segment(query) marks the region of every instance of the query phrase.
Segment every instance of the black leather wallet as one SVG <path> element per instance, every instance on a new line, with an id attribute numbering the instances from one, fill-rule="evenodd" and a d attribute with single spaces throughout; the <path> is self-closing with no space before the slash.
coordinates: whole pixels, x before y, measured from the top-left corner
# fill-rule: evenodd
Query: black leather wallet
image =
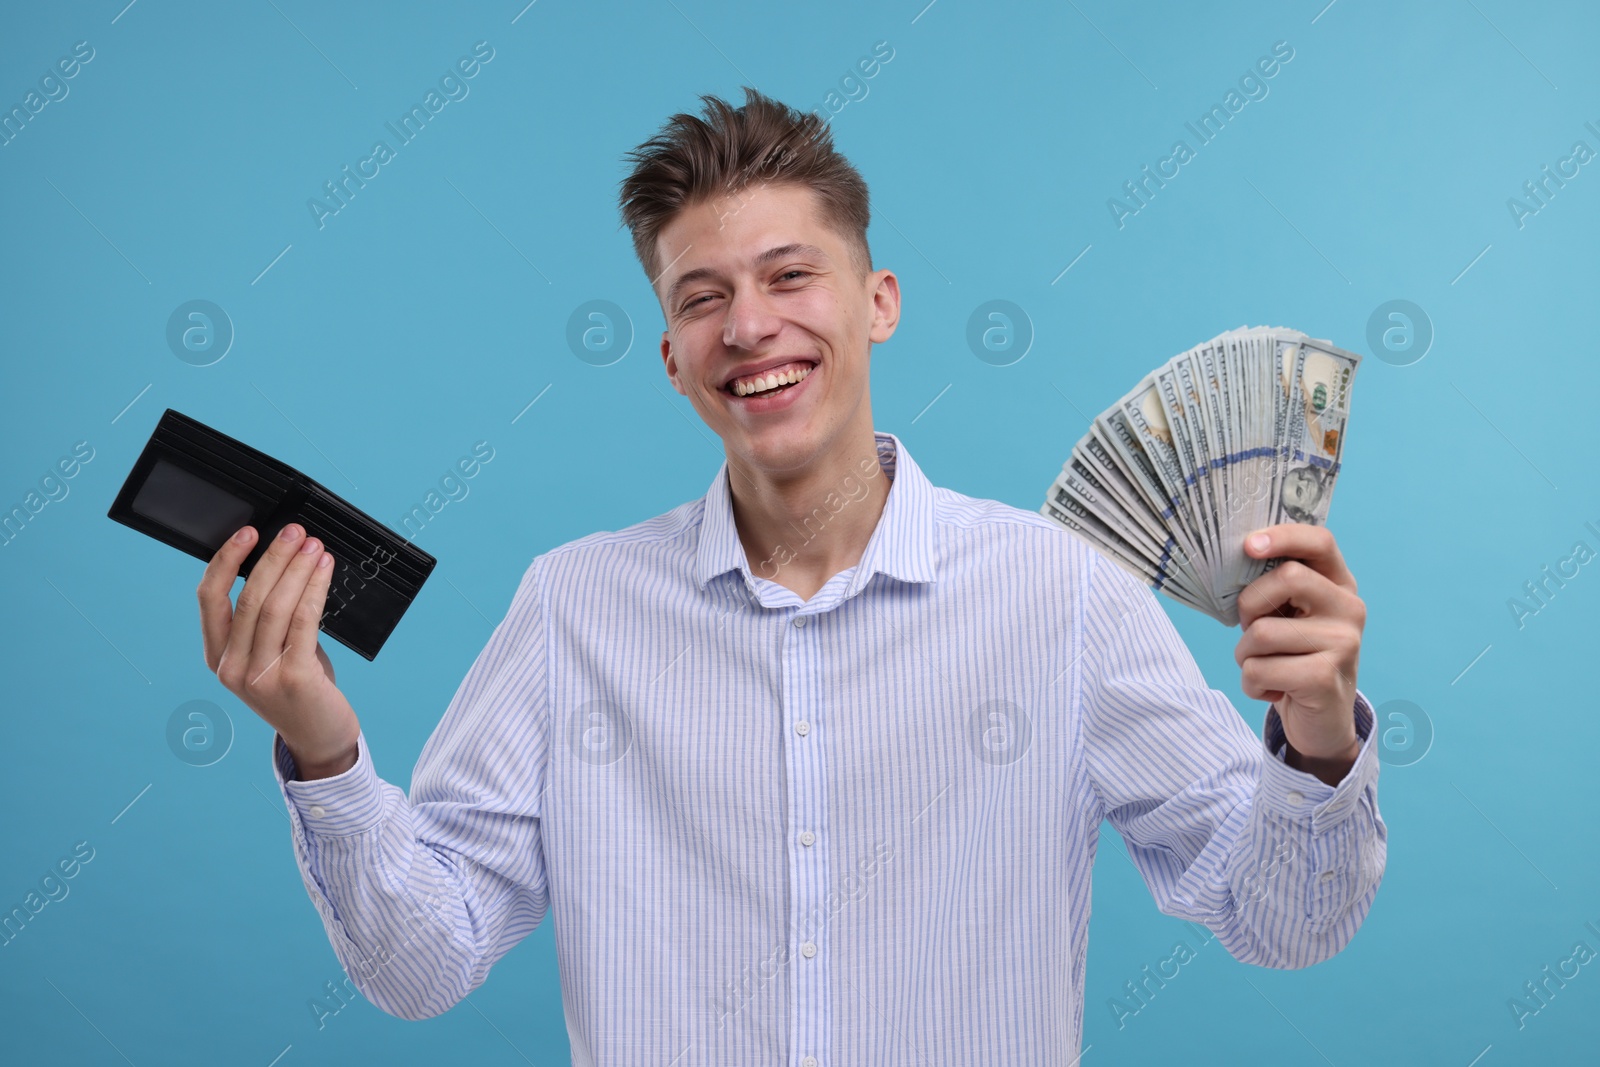
<path id="1" fill-rule="evenodd" d="M 319 629 L 369 660 L 373 660 L 437 563 L 435 558 L 291 466 L 175 410 L 167 408 L 109 510 L 108 517 L 208 563 L 228 538 L 243 525 L 256 526 L 260 539 L 241 563 L 239 575 L 247 578 L 282 526 L 294 521 L 323 542 L 335 562 Z"/>

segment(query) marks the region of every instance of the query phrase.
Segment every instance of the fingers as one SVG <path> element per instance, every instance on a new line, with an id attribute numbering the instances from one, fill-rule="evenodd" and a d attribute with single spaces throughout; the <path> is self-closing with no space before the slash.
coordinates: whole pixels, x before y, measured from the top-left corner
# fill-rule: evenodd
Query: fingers
<path id="1" fill-rule="evenodd" d="M 271 671 L 282 669 L 280 662 L 288 651 L 286 640 L 291 623 L 322 550 L 322 543 L 317 537 L 304 536 L 297 539 L 291 548 L 285 550 L 288 554 L 280 574 L 261 604 L 251 645 L 249 685 L 255 686 Z"/>
<path id="2" fill-rule="evenodd" d="M 1350 628 L 1345 623 L 1323 617 L 1305 618 L 1281 618 L 1269 615 L 1258 619 L 1247 628 L 1234 650 L 1235 663 L 1241 666 L 1251 657 L 1278 655 L 1300 655 L 1312 653 L 1324 653 L 1344 658 L 1351 650 Z"/>
<path id="3" fill-rule="evenodd" d="M 231 628 L 219 667 L 228 674 L 221 678 L 226 686 L 235 690 L 260 671 L 261 666 L 251 673 L 250 667 L 255 646 L 257 622 L 267 598 L 299 546 L 304 530 L 299 524 L 291 523 L 286 525 L 254 566 L 235 603 Z M 281 651 L 281 644 L 274 648 L 268 662 Z"/>
<path id="4" fill-rule="evenodd" d="M 287 637 L 288 654 L 299 659 L 316 657 L 326 661 L 325 653 L 318 657 L 321 650 L 318 644 L 319 626 L 334 568 L 334 558 L 325 549 L 315 554 L 316 560 L 294 610 Z M 324 663 L 332 681 L 332 663 Z"/>
<path id="5" fill-rule="evenodd" d="M 1281 614 L 1293 617 L 1297 608 L 1299 615 L 1323 615 L 1356 616 L 1361 601 L 1351 589 L 1338 586 L 1306 564 L 1289 558 L 1253 581 L 1241 590 L 1237 600 L 1241 626 L 1246 629 L 1257 619 L 1265 615 Z"/>
<path id="6" fill-rule="evenodd" d="M 1250 699 L 1277 702 L 1292 694 L 1298 701 L 1305 700 L 1304 695 L 1338 694 L 1354 688 L 1353 678 L 1333 655 L 1305 655 L 1286 654 L 1248 657 L 1241 665 L 1241 689 Z"/>
<path id="7" fill-rule="evenodd" d="M 241 563 L 254 545 L 258 533 L 253 527 L 244 526 L 220 547 L 209 562 L 197 589 L 203 641 L 203 654 L 208 669 L 215 673 L 229 638 L 234 614 L 230 593 Z M 238 540 L 243 533 L 243 541 Z"/>
<path id="8" fill-rule="evenodd" d="M 1346 564 L 1331 532 L 1325 527 L 1301 523 L 1282 523 L 1256 531 L 1245 538 L 1245 552 L 1253 558 L 1285 557 L 1300 560 L 1337 585 L 1356 591 L 1356 582 Z M 1264 545 L 1256 543 L 1255 538 L 1264 536 L 1268 539 Z"/>
<path id="9" fill-rule="evenodd" d="M 1279 656 L 1259 656 L 1250 658 L 1241 666 L 1241 689 L 1249 699 L 1276 703 L 1297 687 L 1296 673 L 1298 656 L 1283 655 Z"/>

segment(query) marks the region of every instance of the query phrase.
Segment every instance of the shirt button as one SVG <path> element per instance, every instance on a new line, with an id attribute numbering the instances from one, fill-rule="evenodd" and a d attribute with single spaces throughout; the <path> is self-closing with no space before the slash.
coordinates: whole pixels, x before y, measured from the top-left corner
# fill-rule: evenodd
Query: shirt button
<path id="1" fill-rule="evenodd" d="M 802 1061 L 802 1067 L 818 1067 L 818 1060 L 812 1056 L 807 1056 Z"/>
<path id="2" fill-rule="evenodd" d="M 1335 877 L 1336 872 L 1332 870 L 1321 872 L 1321 880 L 1324 882 L 1332 881 Z"/>
<path id="3" fill-rule="evenodd" d="M 801 946 L 801 954 L 807 958 L 811 958 L 815 956 L 817 952 L 817 946 L 812 942 L 808 941 Z"/>
<path id="4" fill-rule="evenodd" d="M 798 837 L 803 846 L 810 846 L 814 844 L 815 840 L 815 834 L 811 831 L 807 830 L 802 832 Z"/>
<path id="5" fill-rule="evenodd" d="M 810 725 L 808 721 L 804 720 L 796 721 L 794 728 L 797 734 L 804 736 L 808 734 L 810 730 Z"/>
<path id="6" fill-rule="evenodd" d="M 1304 801 L 1304 796 L 1300 791 L 1292 790 L 1287 793 L 1287 800 L 1292 804 L 1299 804 Z"/>
<path id="7" fill-rule="evenodd" d="M 313 805 L 309 808 L 309 812 L 313 817 L 320 818 L 326 814 L 325 808 L 320 805 Z"/>
<path id="8" fill-rule="evenodd" d="M 795 618 L 794 623 L 795 627 L 803 627 L 806 623 L 806 617 L 801 616 Z"/>

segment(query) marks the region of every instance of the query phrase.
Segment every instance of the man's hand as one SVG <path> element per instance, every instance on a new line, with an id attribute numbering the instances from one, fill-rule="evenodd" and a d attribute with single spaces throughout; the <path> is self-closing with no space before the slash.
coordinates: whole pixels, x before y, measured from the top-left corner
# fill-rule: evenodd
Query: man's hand
<path id="1" fill-rule="evenodd" d="M 1257 531 L 1245 539 L 1245 553 L 1256 558 L 1289 557 L 1245 587 L 1237 600 L 1243 634 L 1235 649 L 1244 693 L 1252 698 L 1269 701 L 1277 708 L 1289 746 L 1286 762 L 1333 785 L 1342 779 L 1361 749 L 1354 718 L 1357 667 L 1366 608 L 1332 535 L 1325 527 L 1286 522 Z"/>
<path id="2" fill-rule="evenodd" d="M 229 540 L 215 552 L 198 587 L 205 662 L 224 685 L 282 736 L 301 780 L 327 777 L 347 771 L 356 761 L 359 723 L 351 706 L 335 684 L 333 667 L 317 637 L 334 563 L 317 538 L 306 538 L 304 528 L 293 523 L 284 527 L 290 536 L 275 540 L 252 569 L 234 607 L 228 597 L 242 561 L 254 543 L 257 531 L 247 525 L 239 531 L 245 540 Z"/>

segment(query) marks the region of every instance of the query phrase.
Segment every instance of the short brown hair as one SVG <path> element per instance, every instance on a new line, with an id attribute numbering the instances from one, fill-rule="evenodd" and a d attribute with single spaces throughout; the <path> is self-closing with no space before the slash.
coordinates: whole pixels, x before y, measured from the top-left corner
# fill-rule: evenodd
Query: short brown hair
<path id="1" fill-rule="evenodd" d="M 746 104 L 737 108 L 708 93 L 701 96 L 704 118 L 677 112 L 657 134 L 624 157 L 634 168 L 621 184 L 619 199 L 623 224 L 630 229 L 636 255 L 653 285 L 660 272 L 656 249 L 658 235 L 681 210 L 720 195 L 734 195 L 750 182 L 785 183 L 811 188 L 817 197 L 823 221 L 846 241 L 858 273 L 863 277 L 872 270 L 866 231 L 871 217 L 866 182 L 852 164 L 834 149 L 828 124 L 815 113 L 802 113 L 745 85 Z"/>

